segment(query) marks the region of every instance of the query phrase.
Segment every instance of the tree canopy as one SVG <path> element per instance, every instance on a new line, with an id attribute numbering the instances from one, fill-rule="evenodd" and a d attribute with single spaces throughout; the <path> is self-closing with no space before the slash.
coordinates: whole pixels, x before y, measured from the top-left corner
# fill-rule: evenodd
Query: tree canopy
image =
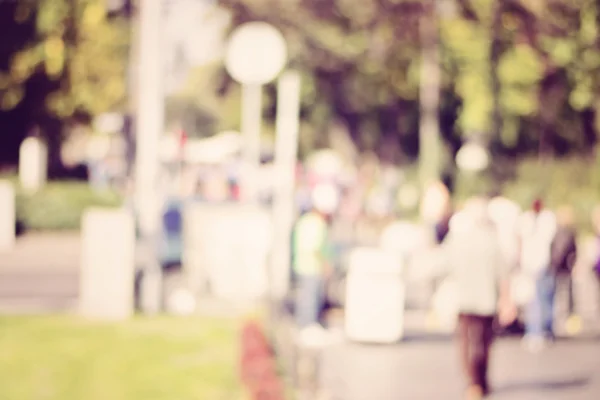
<path id="1" fill-rule="evenodd" d="M 491 141 L 495 156 L 511 158 L 540 153 L 549 155 L 592 154 L 597 138 L 600 101 L 600 7 L 596 0 L 425 0 L 218 0 L 217 4 L 231 13 L 232 28 L 252 20 L 267 21 L 282 30 L 288 42 L 291 66 L 303 75 L 301 148 L 308 149 L 325 143 L 332 127 L 344 126 L 360 149 L 385 152 L 396 146 L 396 162 L 411 162 L 419 152 L 419 83 L 423 40 L 419 26 L 427 18 L 439 32 L 442 78 L 439 116 L 444 144 L 452 154 L 469 135 L 484 135 Z M 104 0 L 41 0 L 34 2 L 0 2 L 0 35 L 11 38 L 0 43 L 0 119 L 18 114 L 23 122 L 53 126 L 51 135 L 75 118 L 92 116 L 105 111 L 123 108 L 126 95 L 126 75 L 130 20 L 124 15 L 107 13 Z M 168 116 L 174 121 L 195 113 L 191 127 L 205 135 L 220 129 L 236 128 L 239 123 L 239 92 L 220 63 L 194 69 L 187 84 L 167 105 Z M 275 110 L 274 86 L 269 87 L 264 116 L 273 119 Z"/>
<path id="2" fill-rule="evenodd" d="M 94 115 L 122 107 L 126 96 L 126 73 L 129 42 L 129 22 L 121 16 L 112 16 L 107 13 L 104 0 L 40 0 L 36 1 L 0 2 L 0 13 L 3 21 L 0 25 L 0 35 L 4 38 L 0 47 L 2 62 L 0 66 L 0 110 L 7 122 L 2 130 L 15 130 L 11 144 L 8 148 L 14 153 L 14 144 L 19 142 L 30 128 L 39 125 L 50 141 L 56 141 L 63 133 L 63 126 L 76 119 L 87 121 Z"/>
<path id="3" fill-rule="evenodd" d="M 359 144 L 369 148 L 388 135 L 399 136 L 405 150 L 414 157 L 419 73 L 421 40 L 418 27 L 422 18 L 435 18 L 440 34 L 443 73 L 441 118 L 443 134 L 449 142 L 460 141 L 470 134 L 483 132 L 491 136 L 501 154 L 541 151 L 550 155 L 589 150 L 595 144 L 598 127 L 600 47 L 598 2 L 593 0 L 508 0 L 500 2 L 492 0 L 441 0 L 435 13 L 427 13 L 427 1 L 401 0 L 324 0 L 275 2 L 267 0 L 222 0 L 218 3 L 232 11 L 234 26 L 252 20 L 265 20 L 280 28 L 289 42 L 292 64 L 306 75 L 303 102 L 305 119 L 319 129 L 331 117 L 342 118 Z M 494 127 L 494 112 L 498 113 L 500 127 Z"/>
<path id="4" fill-rule="evenodd" d="M 3 109 L 8 110 L 18 105 L 25 95 L 27 82 L 38 74 L 42 74 L 49 81 L 53 82 L 53 89 L 47 95 L 45 104 L 50 112 L 61 118 L 68 118 L 79 112 L 93 115 L 118 106 L 125 96 L 125 77 L 129 38 L 126 21 L 109 21 L 103 0 L 41 0 L 37 2 L 16 2 L 14 9 L 14 21 L 17 26 L 27 24 L 35 26 L 35 33 L 28 38 L 22 47 L 13 53 L 9 63 L 1 73 L 3 90 L 1 105 Z"/>

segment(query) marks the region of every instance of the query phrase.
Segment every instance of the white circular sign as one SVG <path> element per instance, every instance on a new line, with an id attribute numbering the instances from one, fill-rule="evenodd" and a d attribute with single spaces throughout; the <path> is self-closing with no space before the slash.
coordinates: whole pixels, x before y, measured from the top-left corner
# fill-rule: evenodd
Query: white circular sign
<path id="1" fill-rule="evenodd" d="M 460 170 L 477 172 L 485 169 L 489 164 L 489 155 L 487 150 L 481 145 L 474 143 L 468 143 L 460 148 L 456 156 L 456 162 Z"/>
<path id="2" fill-rule="evenodd" d="M 280 32 L 273 26 L 264 22 L 251 22 L 242 25 L 235 30 L 230 37 L 227 47 L 225 59 L 226 68 L 231 77 L 242 84 L 255 84 L 262 85 L 274 80 L 284 67 L 287 60 L 287 48 L 285 40 Z"/>

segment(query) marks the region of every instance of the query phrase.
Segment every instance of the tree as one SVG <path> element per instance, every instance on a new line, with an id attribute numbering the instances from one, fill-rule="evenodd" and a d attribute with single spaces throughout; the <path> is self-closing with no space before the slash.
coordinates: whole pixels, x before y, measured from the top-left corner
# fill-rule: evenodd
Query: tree
<path id="1" fill-rule="evenodd" d="M 440 131 L 452 152 L 472 133 L 485 136 L 492 145 L 495 156 L 512 158 L 542 151 L 558 155 L 584 151 L 594 146 L 598 128 L 595 115 L 598 107 L 599 54 L 597 1 L 591 0 L 550 0 L 546 2 L 527 0 L 454 0 L 456 14 L 442 18 L 440 26 L 441 66 Z M 220 0 L 220 4 L 233 12 L 233 27 L 250 20 L 266 20 L 283 31 L 289 43 L 292 65 L 304 74 L 303 118 L 317 136 L 325 133 L 331 121 L 342 120 L 362 149 L 373 149 L 391 137 L 400 143 L 408 162 L 416 157 L 418 148 L 420 42 L 418 22 L 425 15 L 422 1 L 400 0 L 361 1 L 335 0 L 288 2 L 265 0 Z"/>
<path id="2" fill-rule="evenodd" d="M 29 41 L 25 47 L 12 55 L 8 71 L 10 82 L 8 89 L 2 96 L 2 105 L 4 109 L 13 109 L 26 94 L 24 88 L 28 80 L 37 74 L 41 74 L 49 81 L 54 83 L 53 88 L 48 95 L 45 104 L 49 112 L 62 119 L 67 119 L 79 112 L 88 115 L 94 115 L 120 106 L 125 96 L 125 78 L 128 43 L 127 22 L 120 18 L 112 20 L 108 19 L 103 0 L 41 0 L 37 2 L 19 2 L 15 12 L 15 20 L 19 23 L 35 20 L 36 34 Z"/>
<path id="3" fill-rule="evenodd" d="M 303 74 L 303 85 L 302 113 L 305 123 L 310 124 L 316 137 L 325 134 L 332 122 L 339 120 L 343 121 L 355 142 L 364 150 L 375 149 L 390 135 L 407 141 L 404 147 L 409 156 L 416 156 L 417 142 L 411 133 L 416 130 L 417 122 L 413 113 L 407 111 L 413 108 L 418 98 L 419 35 L 418 30 L 418 18 L 421 8 L 420 1 L 369 0 L 360 2 L 340 0 L 298 2 L 242 1 L 222 0 L 218 3 L 229 9 L 233 15 L 233 26 L 252 20 L 264 20 L 276 26 L 285 34 L 290 51 L 291 65 Z"/>
<path id="4" fill-rule="evenodd" d="M 104 0 L 40 0 L 35 2 L 14 2 L 14 6 L 9 9 L 2 3 L 9 13 L 1 15 L 7 19 L 12 16 L 6 37 L 11 37 L 14 32 L 29 30 L 21 36 L 21 45 L 11 49 L 6 55 L 7 63 L 0 66 L 0 106 L 5 116 L 13 116 L 21 121 L 20 138 L 34 125 L 39 126 L 49 141 L 51 166 L 59 164 L 58 148 L 65 126 L 76 120 L 88 123 L 93 116 L 106 111 L 118 109 L 123 106 L 126 93 L 125 86 L 129 36 L 128 21 L 121 16 L 107 16 Z"/>

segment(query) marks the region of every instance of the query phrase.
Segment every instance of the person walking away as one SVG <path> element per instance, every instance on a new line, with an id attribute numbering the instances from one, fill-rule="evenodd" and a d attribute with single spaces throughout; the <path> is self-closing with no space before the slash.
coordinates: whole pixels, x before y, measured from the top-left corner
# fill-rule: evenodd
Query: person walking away
<path id="1" fill-rule="evenodd" d="M 496 227 L 498 234 L 501 247 L 505 255 L 505 259 L 513 266 L 518 265 L 518 242 L 517 227 L 521 210 L 517 204 L 506 198 L 498 196 L 491 199 L 488 206 L 488 212 Z"/>
<path id="2" fill-rule="evenodd" d="M 494 335 L 494 323 L 499 304 L 507 304 L 509 267 L 503 256 L 495 227 L 487 211 L 487 198 L 476 198 L 468 201 L 462 211 L 460 228 L 451 229 L 440 251 L 441 274 L 451 279 L 456 286 L 458 299 L 458 319 L 457 334 L 464 370 L 468 379 L 467 400 L 481 399 L 489 394 L 488 369 L 491 347 Z"/>
<path id="3" fill-rule="evenodd" d="M 557 229 L 551 247 L 551 256 L 550 273 L 555 275 L 556 283 L 556 293 L 563 298 L 561 314 L 566 325 L 568 321 L 574 318 L 574 298 L 572 276 L 572 272 L 577 256 L 577 233 L 574 224 L 574 213 L 570 206 L 563 206 L 558 209 L 556 214 L 557 224 Z"/>
<path id="4" fill-rule="evenodd" d="M 556 276 L 550 268 L 551 260 L 551 248 L 557 229 L 555 215 L 549 210 L 545 209 L 541 199 L 536 199 L 532 205 L 532 209 L 523 214 L 520 223 L 520 269 L 534 284 L 533 295 L 526 308 L 525 317 L 526 333 L 524 339 L 524 346 L 529 350 L 535 352 L 542 350 L 548 341 L 554 338 L 553 322 L 554 318 L 554 302 L 556 287 Z"/>
<path id="5" fill-rule="evenodd" d="M 330 269 L 328 257 L 329 247 L 329 218 L 338 206 L 338 194 L 336 188 L 330 185 L 320 184 L 314 188 L 311 196 L 312 210 L 301 216 L 296 223 L 294 231 L 294 261 L 293 265 L 296 281 L 295 310 L 296 323 L 300 331 L 300 342 L 312 341 L 312 338 L 321 336 L 322 328 L 319 324 L 319 316 L 325 302 L 325 281 Z"/>

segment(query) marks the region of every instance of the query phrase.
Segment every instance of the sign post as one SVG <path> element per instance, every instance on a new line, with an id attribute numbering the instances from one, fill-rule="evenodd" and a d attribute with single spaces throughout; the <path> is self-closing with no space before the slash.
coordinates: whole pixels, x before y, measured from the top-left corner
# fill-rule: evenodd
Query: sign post
<path id="1" fill-rule="evenodd" d="M 273 216 L 275 232 L 273 246 L 271 264 L 271 288 L 273 295 L 277 298 L 283 298 L 289 291 L 291 263 L 291 238 L 294 221 L 294 208 L 295 172 L 297 159 L 299 128 L 300 100 L 300 88 L 301 82 L 299 74 L 293 71 L 287 71 L 280 77 L 278 88 L 278 111 L 276 123 L 276 146 L 275 157 L 276 179 L 275 186 Z"/>
<path id="2" fill-rule="evenodd" d="M 287 59 L 287 50 L 284 38 L 276 28 L 264 22 L 251 22 L 238 27 L 232 34 L 228 43 L 225 61 L 227 70 L 231 77 L 242 85 L 242 117 L 241 128 L 244 139 L 243 173 L 241 179 L 241 195 L 243 200 L 249 202 L 256 202 L 258 193 L 257 175 L 260 164 L 260 139 L 262 100 L 262 86 L 274 80 L 284 67 Z"/>

